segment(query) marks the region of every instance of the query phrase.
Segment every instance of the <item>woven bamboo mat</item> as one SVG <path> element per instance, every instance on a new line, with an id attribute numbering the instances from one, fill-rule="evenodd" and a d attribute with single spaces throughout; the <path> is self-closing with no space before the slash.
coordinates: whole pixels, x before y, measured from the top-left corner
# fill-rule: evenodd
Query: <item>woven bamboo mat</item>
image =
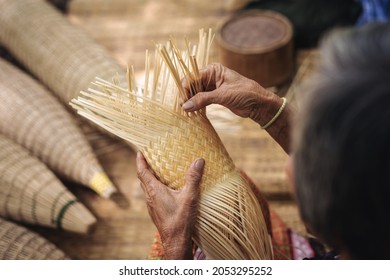
<path id="1" fill-rule="evenodd" d="M 115 201 L 102 199 L 89 190 L 80 188 L 68 182 L 64 182 L 70 189 L 95 215 L 98 219 L 95 231 L 88 236 L 82 236 L 34 226 L 29 226 L 55 244 L 69 256 L 76 259 L 145 259 L 153 239 L 155 228 L 148 215 L 143 194 L 136 177 L 135 166 L 135 152 L 125 143 L 108 137 L 90 127 L 86 126 L 82 128 L 104 168 L 123 195 Z M 163 42 L 172 34 L 178 39 L 186 36 L 193 42 L 197 37 L 197 30 L 202 27 L 215 27 L 232 13 L 224 9 L 225 0 L 212 1 L 168 0 L 164 1 L 142 0 L 70 0 L 68 17 L 72 23 L 82 28 L 99 43 L 106 47 L 110 53 L 121 65 L 132 64 L 138 69 L 144 69 L 144 50 L 154 48 L 154 42 Z M 271 206 L 289 226 L 301 233 L 306 233 L 300 220 L 296 206 L 290 196 L 284 171 L 287 156 L 268 135 L 248 119 L 240 119 L 230 116 L 231 120 L 220 125 L 217 129 L 228 151 L 239 168 L 243 169 L 266 194 Z M 299 93 L 300 86 L 310 75 L 314 67 L 308 67 L 296 82 L 293 95 L 288 86 L 279 90 L 279 94 L 287 94 L 295 98 Z M 297 63 L 299 67 L 311 51 L 299 53 Z M 217 124 L 219 112 L 212 109 L 208 113 L 216 115 L 209 118 Z M 218 61 L 218 54 L 215 47 L 211 53 L 211 61 Z M 309 65 L 315 65 L 317 56 L 309 56 Z"/>

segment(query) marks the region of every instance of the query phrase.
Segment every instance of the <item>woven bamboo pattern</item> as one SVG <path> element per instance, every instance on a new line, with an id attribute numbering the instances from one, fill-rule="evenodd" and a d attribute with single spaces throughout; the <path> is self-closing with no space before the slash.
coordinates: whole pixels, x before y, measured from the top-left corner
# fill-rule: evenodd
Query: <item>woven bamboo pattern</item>
<path id="1" fill-rule="evenodd" d="M 32 156 L 21 146 L 0 134 L 0 215 L 5 218 L 11 219 L 17 221 L 57 228 L 80 233 L 87 233 L 91 227 L 95 224 L 96 220 L 92 214 L 79 202 L 73 194 L 68 191 L 65 187 L 45 165 L 36 158 Z"/>
<path id="2" fill-rule="evenodd" d="M 200 91 L 198 67 L 206 66 L 210 47 L 213 36 L 211 31 L 207 32 L 201 30 L 199 34 L 199 47 L 191 46 L 186 40 L 186 50 L 182 53 L 171 39 L 167 45 L 157 45 L 153 60 L 147 51 L 145 64 L 146 70 L 145 83 L 142 89 L 135 86 L 133 70 L 128 68 L 128 88 L 121 88 L 118 83 L 111 83 L 98 78 L 88 90 L 70 103 L 79 113 L 102 127 L 137 146 L 143 153 L 148 162 L 162 182 L 174 189 L 180 189 L 184 184 L 185 173 L 192 161 L 199 156 L 207 160 L 201 184 L 201 196 L 195 232 L 193 238 L 196 244 L 203 249 L 209 259 L 272 259 L 272 248 L 264 217 L 259 204 L 248 183 L 240 174 L 208 119 L 204 110 L 192 113 L 185 113 L 178 104 L 190 97 L 181 87 L 181 78 L 185 75 L 194 82 L 194 92 Z"/>
<path id="3" fill-rule="evenodd" d="M 39 235 L 23 227 L 0 218 L 0 259 L 3 260 L 64 260 L 69 259 L 64 252 L 59 249 L 53 244 Z"/>
<path id="4" fill-rule="evenodd" d="M 107 197 L 116 190 L 103 171 L 86 139 L 74 122 L 71 115 L 49 91 L 30 77 L 3 60 L 0 60 L 0 132 L 26 148 L 55 172 L 84 185 L 88 186 L 104 197 Z"/>
<path id="5" fill-rule="evenodd" d="M 26 0 L 22 1 L 6 0 L 0 0 L 0 44 L 4 45 L 13 55 L 67 105 L 70 100 L 78 95 L 81 90 L 85 90 L 93 79 L 97 76 L 108 79 L 119 73 L 125 71 L 110 56 L 104 48 L 96 43 L 80 29 L 71 24 L 66 18 L 46 1 L 38 0 Z"/>

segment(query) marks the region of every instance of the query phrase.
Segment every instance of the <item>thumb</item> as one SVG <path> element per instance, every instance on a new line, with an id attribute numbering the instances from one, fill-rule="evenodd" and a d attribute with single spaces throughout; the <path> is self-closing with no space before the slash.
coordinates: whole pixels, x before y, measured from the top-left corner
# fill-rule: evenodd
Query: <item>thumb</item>
<path id="1" fill-rule="evenodd" d="M 195 111 L 203 108 L 211 104 L 216 103 L 218 93 L 217 89 L 213 91 L 205 92 L 200 92 L 195 95 L 190 99 L 183 104 L 182 107 L 183 110 L 189 112 Z"/>
<path id="2" fill-rule="evenodd" d="M 186 181 L 185 185 L 183 189 L 186 192 L 191 192 L 195 194 L 199 192 L 199 186 L 203 173 L 203 172 L 205 161 L 203 158 L 197 158 L 191 165 L 188 170 L 186 174 Z"/>

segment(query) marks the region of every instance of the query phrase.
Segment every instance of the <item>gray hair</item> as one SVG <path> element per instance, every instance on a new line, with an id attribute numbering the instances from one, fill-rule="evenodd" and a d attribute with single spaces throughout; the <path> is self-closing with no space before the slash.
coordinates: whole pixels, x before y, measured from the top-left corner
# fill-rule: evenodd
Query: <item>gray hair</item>
<path id="1" fill-rule="evenodd" d="M 321 44 L 321 65 L 314 83 L 304 100 L 301 110 L 295 121 L 293 140 L 293 154 L 296 194 L 302 218 L 314 232 L 327 244 L 348 253 L 350 257 L 362 259 L 390 259 L 390 182 L 390 24 L 376 24 L 357 29 L 339 30 L 331 33 Z"/>

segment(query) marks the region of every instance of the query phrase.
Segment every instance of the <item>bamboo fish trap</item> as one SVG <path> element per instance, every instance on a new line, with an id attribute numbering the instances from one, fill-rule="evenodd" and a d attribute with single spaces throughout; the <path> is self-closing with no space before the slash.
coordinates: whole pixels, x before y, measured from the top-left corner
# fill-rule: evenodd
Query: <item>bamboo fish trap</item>
<path id="1" fill-rule="evenodd" d="M 23 227 L 0 218 L 0 259 L 3 260 L 64 260 L 69 259 L 65 254 L 53 244 L 39 235 Z"/>
<path id="2" fill-rule="evenodd" d="M 35 156 L 40 159 L 55 172 L 84 185 L 88 186 L 102 196 L 108 198 L 116 189 L 103 171 L 86 139 L 74 122 L 73 118 L 50 92 L 30 77 L 3 60 L 0 60 L 0 132 L 26 148 Z"/>
<path id="3" fill-rule="evenodd" d="M 46 1 L 38 0 L 25 0 L 21 1 L 9 0 L 0 0 L 0 44 L 4 46 L 30 71 L 68 106 L 69 101 L 78 95 L 80 91 L 88 88 L 90 82 L 98 75 L 102 78 L 108 79 L 125 70 L 118 63 L 113 60 L 105 49 L 96 43 L 80 29 L 73 25 L 59 12 Z"/>
<path id="4" fill-rule="evenodd" d="M 0 134 L 0 215 L 4 217 L 12 220 L 62 229 L 79 233 L 87 233 L 91 227 L 95 224 L 96 220 L 92 214 L 76 199 L 44 164 L 34 157 L 31 156 L 24 148 Z"/>
<path id="5" fill-rule="evenodd" d="M 271 259 L 273 254 L 269 235 L 261 208 L 247 181 L 241 176 L 203 110 L 192 113 L 185 113 L 179 104 L 190 97 L 182 88 L 180 78 L 185 75 L 192 81 L 193 89 L 192 94 L 201 90 L 198 67 L 204 67 L 207 63 L 208 54 L 213 36 L 211 31 L 207 32 L 200 30 L 198 47 L 192 46 L 186 41 L 186 51 L 181 53 L 172 40 L 166 45 L 157 45 L 153 60 L 147 52 L 145 85 L 143 89 L 137 88 L 132 74 L 133 70 L 128 71 L 128 89 L 98 78 L 87 91 L 83 91 L 77 99 L 72 100 L 71 105 L 83 116 L 120 137 L 136 145 L 143 154 L 161 181 L 174 189 L 180 189 L 184 184 L 185 173 L 192 161 L 198 157 L 204 157 L 206 164 L 201 184 L 201 195 L 199 207 L 199 213 L 193 238 L 194 242 L 203 249 L 209 259 Z M 154 68 L 149 67 L 153 62 Z"/>

